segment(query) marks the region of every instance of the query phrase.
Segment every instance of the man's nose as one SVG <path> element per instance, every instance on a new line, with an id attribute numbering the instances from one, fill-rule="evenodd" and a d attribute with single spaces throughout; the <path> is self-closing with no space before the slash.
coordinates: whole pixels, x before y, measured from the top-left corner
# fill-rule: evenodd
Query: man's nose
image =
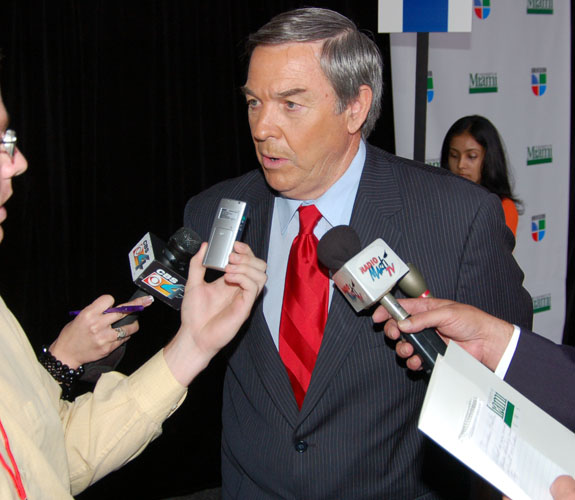
<path id="1" fill-rule="evenodd" d="M 255 140 L 260 141 L 264 141 L 272 137 L 277 138 L 280 134 L 279 130 L 277 113 L 275 111 L 271 106 L 263 106 L 259 111 L 256 116 L 253 117 L 252 124 L 252 134 Z"/>

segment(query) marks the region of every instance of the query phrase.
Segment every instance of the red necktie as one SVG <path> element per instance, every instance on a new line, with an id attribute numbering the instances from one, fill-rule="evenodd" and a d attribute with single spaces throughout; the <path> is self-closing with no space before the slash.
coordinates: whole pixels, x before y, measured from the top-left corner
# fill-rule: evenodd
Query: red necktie
<path id="1" fill-rule="evenodd" d="M 299 206 L 300 229 L 292 244 L 287 267 L 279 336 L 279 352 L 288 373 L 298 405 L 301 408 L 311 377 L 321 343 L 328 312 L 329 282 L 327 271 L 318 263 L 317 254 L 318 241 L 313 233 L 313 229 L 322 216 L 315 205 Z"/>

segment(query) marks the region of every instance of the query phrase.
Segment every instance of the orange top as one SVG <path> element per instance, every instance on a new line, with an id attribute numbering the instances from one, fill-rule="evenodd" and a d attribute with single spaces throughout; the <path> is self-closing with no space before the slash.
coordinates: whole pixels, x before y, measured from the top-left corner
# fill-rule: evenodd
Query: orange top
<path id="1" fill-rule="evenodd" d="M 516 237 L 516 233 L 518 222 L 518 212 L 514 202 L 508 198 L 502 198 L 502 206 L 504 211 L 506 224 L 511 230 Z"/>

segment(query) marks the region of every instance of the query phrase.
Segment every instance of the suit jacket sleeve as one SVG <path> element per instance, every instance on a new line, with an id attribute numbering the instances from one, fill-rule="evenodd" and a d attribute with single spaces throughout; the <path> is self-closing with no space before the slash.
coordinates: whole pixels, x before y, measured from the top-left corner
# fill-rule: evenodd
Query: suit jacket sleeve
<path id="1" fill-rule="evenodd" d="M 531 329 L 533 314 L 532 300 L 528 292 L 522 285 L 524 274 L 512 255 L 515 242 L 511 232 L 505 224 L 499 199 L 494 195 L 489 195 L 479 207 L 471 224 L 460 263 L 456 300 L 476 306 L 500 318 L 524 328 Z"/>
<path id="2" fill-rule="evenodd" d="M 530 331 L 522 330 L 515 353 L 505 378 L 507 382 L 545 411 L 571 430 L 575 432 L 575 348 L 570 346 L 558 345 L 547 339 Z"/>

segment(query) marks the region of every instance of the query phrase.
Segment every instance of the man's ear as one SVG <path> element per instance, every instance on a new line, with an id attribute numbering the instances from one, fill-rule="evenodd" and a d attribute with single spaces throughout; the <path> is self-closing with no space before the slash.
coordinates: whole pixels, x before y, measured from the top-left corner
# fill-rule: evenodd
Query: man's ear
<path id="1" fill-rule="evenodd" d="M 357 97 L 349 103 L 347 110 L 348 114 L 347 126 L 349 134 L 354 134 L 360 130 L 366 119 L 372 103 L 373 95 L 372 89 L 367 85 L 360 85 L 359 92 Z"/>

